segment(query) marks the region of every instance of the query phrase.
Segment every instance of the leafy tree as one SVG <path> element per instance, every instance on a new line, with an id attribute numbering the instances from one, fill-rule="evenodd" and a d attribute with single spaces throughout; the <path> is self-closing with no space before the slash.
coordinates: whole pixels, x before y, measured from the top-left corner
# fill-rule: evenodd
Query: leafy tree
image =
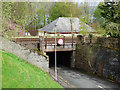
<path id="1" fill-rule="evenodd" d="M 104 2 L 100 2 L 94 13 L 94 17 L 93 22 L 91 25 L 92 28 L 96 30 L 98 34 L 100 34 L 104 35 L 106 32 L 104 28 L 106 23 L 106 21 L 104 17 L 102 17 L 101 12 L 102 10 L 98 7 L 104 4 Z"/>
<path id="2" fill-rule="evenodd" d="M 53 4 L 50 9 L 49 14 L 50 17 L 49 17 L 51 20 L 52 21 L 58 18 L 59 17 L 72 17 L 70 16 L 75 17 L 81 18 L 79 19 L 86 23 L 88 24 L 89 23 L 91 19 L 89 17 L 91 16 L 90 9 L 91 8 L 88 3 L 88 2 L 81 3 L 80 6 L 78 3 L 68 2 L 57 2 Z"/>
<path id="3" fill-rule="evenodd" d="M 118 9 L 118 4 L 115 4 L 115 2 L 104 2 L 104 4 L 103 5 L 99 5 L 99 7 L 102 11 L 101 12 L 102 17 L 103 17 L 110 22 L 119 23 L 120 23 L 120 16 L 118 15 L 118 11 L 119 7 Z"/>
<path id="4" fill-rule="evenodd" d="M 106 34 L 110 35 L 112 37 L 118 37 L 120 35 L 119 31 L 120 33 L 120 12 L 119 8 L 120 6 L 120 2 L 110 2 L 109 0 L 107 1 L 99 4 L 99 5 L 97 9 L 94 14 L 95 18 L 94 23 L 99 23 L 99 25 L 95 26 L 95 27 L 99 28 L 97 27 L 101 28 L 104 28 L 106 30 Z"/>
<path id="5" fill-rule="evenodd" d="M 102 17 L 101 13 L 101 9 L 100 8 L 97 8 L 94 13 L 94 22 L 99 22 L 100 24 L 100 25 L 104 26 L 105 22 L 105 18 Z M 104 3 L 102 1 L 99 5 L 99 7 Z"/>
<path id="6" fill-rule="evenodd" d="M 57 2 L 53 5 L 52 6 L 49 13 L 51 21 L 52 21 L 58 18 L 59 17 L 70 17 L 70 6 L 67 6 L 65 2 Z"/>
<path id="7" fill-rule="evenodd" d="M 17 24 L 22 26 L 23 30 L 34 30 L 35 28 L 35 24 L 37 29 L 38 26 L 40 29 L 40 25 L 42 25 L 42 24 L 46 18 L 43 19 L 43 16 L 44 18 L 46 12 L 45 8 L 48 9 L 45 6 L 45 4 L 36 2 L 2 2 L 2 17 L 3 27 L 3 31 L 8 30 L 9 30 L 8 24 L 11 23 L 13 23 L 17 25 Z M 6 28 L 8 29 L 5 29 Z"/>
<path id="8" fill-rule="evenodd" d="M 89 15 L 89 9 L 88 2 L 84 2 L 83 6 L 81 6 L 82 14 L 82 18 L 81 19 L 83 22 L 88 24 L 89 22 L 89 17 L 90 13 Z"/>

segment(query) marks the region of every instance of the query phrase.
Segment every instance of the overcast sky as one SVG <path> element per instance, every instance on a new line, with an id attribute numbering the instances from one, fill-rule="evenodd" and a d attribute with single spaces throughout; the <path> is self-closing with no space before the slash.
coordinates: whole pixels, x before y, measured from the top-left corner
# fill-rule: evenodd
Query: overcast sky
<path id="1" fill-rule="evenodd" d="M 96 2 L 105 1 L 103 0 L 76 0 L 74 1 L 83 2 L 85 1 L 90 2 Z"/>
<path id="2" fill-rule="evenodd" d="M 55 1 L 65 1 L 69 2 L 73 1 L 78 2 L 85 2 L 83 1 L 90 2 L 96 2 L 105 1 L 103 0 L 53 0 Z M 52 1 L 52 0 L 48 0 L 51 1 Z"/>

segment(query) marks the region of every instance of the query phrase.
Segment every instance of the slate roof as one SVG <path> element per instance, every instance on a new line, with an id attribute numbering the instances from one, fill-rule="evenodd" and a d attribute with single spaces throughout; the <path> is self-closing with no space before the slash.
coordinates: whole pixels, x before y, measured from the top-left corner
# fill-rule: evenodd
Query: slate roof
<path id="1" fill-rule="evenodd" d="M 59 18 L 55 20 L 49 24 L 44 27 L 40 29 L 37 30 L 39 31 L 43 31 L 51 33 L 54 33 L 56 29 L 57 32 L 64 33 L 70 33 L 71 31 L 71 21 L 69 20 L 72 20 L 72 24 L 73 33 L 78 32 L 79 34 L 80 30 L 86 29 L 88 32 L 97 32 L 88 25 L 79 20 L 79 18 L 75 18 L 73 17 L 72 19 L 69 17 L 59 17 Z"/>

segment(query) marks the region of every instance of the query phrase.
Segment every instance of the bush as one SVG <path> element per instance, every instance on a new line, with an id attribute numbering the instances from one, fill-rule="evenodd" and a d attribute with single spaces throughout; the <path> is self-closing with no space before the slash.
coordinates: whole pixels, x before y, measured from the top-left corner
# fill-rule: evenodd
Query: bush
<path id="1" fill-rule="evenodd" d="M 110 37 L 114 37 L 115 38 L 119 37 L 120 33 L 120 25 L 116 23 L 110 22 L 112 23 L 110 23 L 106 26 L 107 32 L 106 31 L 107 35 L 110 35 Z"/>

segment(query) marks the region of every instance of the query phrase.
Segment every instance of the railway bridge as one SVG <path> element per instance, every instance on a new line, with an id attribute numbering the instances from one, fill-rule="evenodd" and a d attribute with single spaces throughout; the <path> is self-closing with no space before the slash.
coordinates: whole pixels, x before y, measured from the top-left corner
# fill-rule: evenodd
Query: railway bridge
<path id="1" fill-rule="evenodd" d="M 44 37 L 41 36 L 37 38 L 14 38 L 13 41 L 15 41 L 17 43 L 30 49 L 36 49 L 36 47 L 38 51 L 39 50 L 45 53 L 49 56 L 49 67 L 50 67 L 54 66 L 55 54 L 55 49 L 57 53 L 57 66 L 61 66 L 74 67 L 75 59 L 75 54 L 77 39 L 77 37 L 68 37 L 62 36 L 64 37 L 58 37 L 57 36 L 56 41 L 55 43 L 55 38 L 53 37 L 46 37 L 48 36 Z M 56 45 L 56 50 L 55 48 Z"/>
<path id="2" fill-rule="evenodd" d="M 57 37 L 56 40 L 56 44 L 55 42 L 55 38 L 49 37 L 45 37 L 45 38 L 41 36 L 38 38 L 14 38 L 13 41 L 15 41 L 17 43 L 27 47 L 30 49 L 37 48 L 41 51 L 46 52 L 54 52 L 55 50 L 55 45 L 56 47 L 56 51 L 72 51 L 76 50 L 76 46 L 77 38 L 75 37 L 64 37 L 66 36 L 62 37 Z M 60 42 L 62 44 L 59 44 L 59 41 L 61 41 L 62 39 L 62 42 Z M 33 45 L 35 46 L 30 46 Z"/>

